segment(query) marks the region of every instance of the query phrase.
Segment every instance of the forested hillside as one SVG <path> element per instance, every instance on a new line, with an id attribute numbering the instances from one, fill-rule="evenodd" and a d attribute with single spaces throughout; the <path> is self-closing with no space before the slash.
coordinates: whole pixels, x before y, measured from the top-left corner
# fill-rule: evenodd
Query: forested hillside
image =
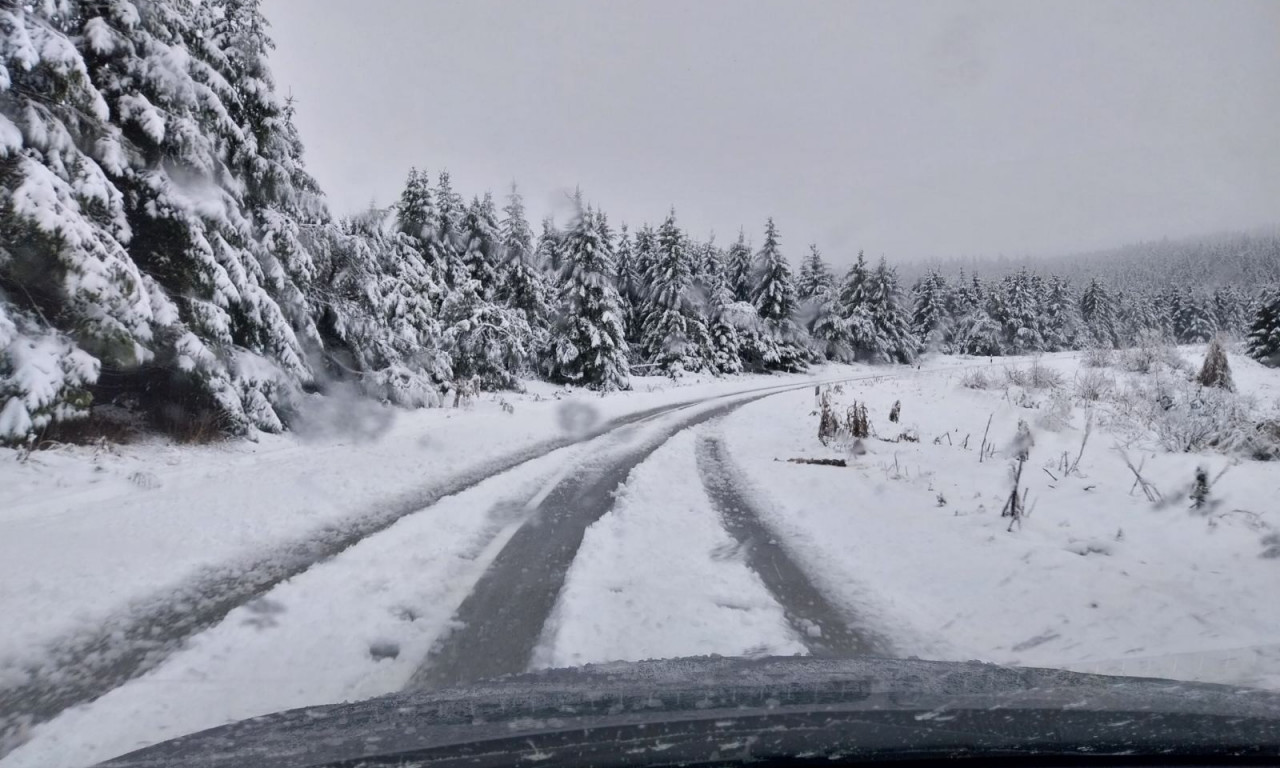
<path id="1" fill-rule="evenodd" d="M 409 407 L 436 405 L 452 388 L 509 388 L 526 376 L 600 389 L 627 388 L 631 373 L 793 371 L 822 360 L 910 363 L 925 348 L 986 355 L 1129 344 L 1146 332 L 1188 343 L 1251 330 L 1260 360 L 1280 350 L 1277 302 L 1265 304 L 1259 288 L 1276 281 L 1277 239 L 1241 240 L 1235 272 L 1224 271 L 1218 240 L 1149 258 L 1148 278 L 1085 261 L 1055 263 L 1042 274 L 1025 268 L 994 279 L 930 271 L 906 295 L 892 266 L 859 257 L 845 275 L 835 275 L 816 246 L 788 245 L 771 219 L 758 234 L 742 232 L 726 248 L 688 236 L 673 209 L 658 225 L 614 223 L 581 192 L 571 222 L 543 221 L 536 237 L 517 189 L 464 198 L 446 172 L 409 171 L 400 199 L 389 208 L 336 219 L 306 167 L 290 104 L 277 91 L 267 61 L 272 46 L 258 0 L 0 0 L 0 442 L 36 441 L 106 403 L 144 415 L 154 427 L 180 432 L 193 422 L 236 434 L 286 430 L 302 399 L 344 381 L 377 400 Z M 1231 278 L 1207 281 L 1205 268 Z M 1170 269 L 1179 280 L 1154 279 Z"/>

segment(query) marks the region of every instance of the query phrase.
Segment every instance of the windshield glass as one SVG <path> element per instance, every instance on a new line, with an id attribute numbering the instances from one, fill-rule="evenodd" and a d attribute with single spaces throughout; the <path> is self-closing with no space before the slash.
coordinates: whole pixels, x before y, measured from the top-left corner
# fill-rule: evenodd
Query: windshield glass
<path id="1" fill-rule="evenodd" d="M 456 687 L 535 670 L 694 657 L 968 661 L 1280 690 L 1280 143 L 1280 5 L 1268 2 L 726 2 L 406 2 L 399 0 L 30 0 L 0 5 L 0 768 L 85 766 L 190 733 L 284 710 Z"/>

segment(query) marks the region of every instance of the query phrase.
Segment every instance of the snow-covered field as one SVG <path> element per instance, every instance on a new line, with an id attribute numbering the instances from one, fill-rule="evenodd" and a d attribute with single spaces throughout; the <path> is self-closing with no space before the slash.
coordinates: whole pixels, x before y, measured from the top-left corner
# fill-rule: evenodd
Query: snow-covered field
<path id="1" fill-rule="evenodd" d="M 1136 417 L 1138 388 L 1160 377 L 1083 367 L 1078 354 L 1049 355 L 1037 363 L 1062 374 L 1057 388 L 1006 385 L 1005 369 L 1029 370 L 1027 359 L 932 358 L 921 369 L 833 367 L 806 377 L 748 377 L 716 381 L 638 380 L 637 391 L 602 397 L 538 387 L 525 395 L 484 396 L 470 408 L 401 413 L 385 423 L 379 410 L 312 437 L 264 437 L 258 442 L 181 447 L 159 442 L 0 455 L 0 486 L 8 489 L 0 526 L 0 688 L 20 679 L 51 644 L 137 610 L 212 569 L 229 573 L 275 549 L 419 498 L 432 503 L 233 611 L 143 675 L 29 730 L 0 766 L 81 766 L 184 733 L 279 709 L 374 696 L 405 685 L 470 589 L 526 517 L 523 505 L 600 452 L 595 441 L 550 450 L 547 440 L 582 434 L 610 419 L 667 405 L 777 385 L 858 376 L 830 393 L 841 408 L 864 402 L 874 433 L 856 451 L 847 437 L 820 444 L 813 385 L 755 400 L 719 419 L 677 432 L 631 472 L 612 509 L 588 529 L 533 658 L 534 666 L 708 654 L 803 654 L 807 643 L 722 524 L 695 459 L 699 439 L 718 438 L 775 539 L 849 622 L 886 641 L 891 654 L 1205 680 L 1280 689 L 1280 556 L 1280 507 L 1280 464 L 1232 458 L 1211 450 L 1172 454 Z M 1280 414 L 1280 373 L 1232 354 L 1236 384 L 1258 418 Z M 1021 478 L 1030 514 L 1012 529 L 1000 510 L 1010 492 L 1012 443 L 1020 419 L 1035 438 Z M 481 479 L 500 459 L 541 446 L 548 452 L 486 481 Z M 1192 510 L 1188 495 L 1200 465 L 1213 482 L 1205 508 Z M 436 501 L 428 490 L 474 475 L 474 488 Z M 1099 370 L 1109 391 L 1094 401 L 1075 396 Z M 1125 455 L 1165 500 L 1154 504 L 1135 483 Z M 847 468 L 788 463 L 791 458 L 845 458 Z M 635 423 L 635 435 L 660 434 L 663 416 Z M 972 389 L 974 369 L 983 371 L 990 388 Z M 1197 365 L 1201 349 L 1183 348 L 1180 354 Z M 900 422 L 887 419 L 895 400 L 901 403 Z M 979 456 L 984 432 L 995 451 Z M 920 441 L 890 441 L 906 431 Z"/>

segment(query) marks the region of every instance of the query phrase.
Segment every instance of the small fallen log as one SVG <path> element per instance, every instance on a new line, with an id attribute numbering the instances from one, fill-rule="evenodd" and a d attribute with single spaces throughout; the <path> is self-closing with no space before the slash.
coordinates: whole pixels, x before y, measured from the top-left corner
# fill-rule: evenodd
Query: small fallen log
<path id="1" fill-rule="evenodd" d="M 792 458 L 787 460 L 788 463 L 823 466 L 840 467 L 847 467 L 848 465 L 845 459 L 824 459 L 802 458 Z"/>

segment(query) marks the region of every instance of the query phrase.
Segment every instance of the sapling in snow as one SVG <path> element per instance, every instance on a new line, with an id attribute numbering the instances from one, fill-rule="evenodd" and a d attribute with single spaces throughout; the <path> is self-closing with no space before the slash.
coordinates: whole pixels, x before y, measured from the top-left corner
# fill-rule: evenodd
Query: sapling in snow
<path id="1" fill-rule="evenodd" d="M 1209 344 L 1203 365 L 1197 377 L 1197 382 L 1206 387 L 1214 387 L 1234 392 L 1234 385 L 1226 353 L 1219 338 L 1215 337 Z"/>
<path id="2" fill-rule="evenodd" d="M 1200 510 L 1205 506 L 1209 496 L 1209 481 L 1207 471 L 1202 465 L 1195 470 L 1195 478 L 1190 495 L 1194 509 Z"/>
<path id="3" fill-rule="evenodd" d="M 1020 419 L 1011 449 L 1015 463 L 1011 468 L 1013 479 L 1013 487 L 1000 516 L 1012 518 L 1008 529 L 1011 532 L 1015 524 L 1020 526 L 1022 518 L 1026 515 L 1025 500 L 1020 491 L 1020 481 L 1024 465 L 1029 458 L 1030 451 L 1034 444 L 1034 440 L 1029 427 L 1025 421 Z"/>

